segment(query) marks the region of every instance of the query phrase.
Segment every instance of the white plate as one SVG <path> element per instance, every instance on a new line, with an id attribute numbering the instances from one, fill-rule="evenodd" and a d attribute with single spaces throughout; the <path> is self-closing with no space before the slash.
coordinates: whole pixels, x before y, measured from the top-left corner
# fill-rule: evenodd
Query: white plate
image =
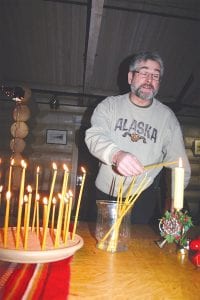
<path id="1" fill-rule="evenodd" d="M 66 247 L 63 243 L 57 248 L 53 248 L 52 245 L 49 249 L 47 246 L 45 250 L 41 250 L 40 247 L 34 245 L 36 249 L 32 250 L 32 249 L 25 250 L 21 249 L 22 247 L 20 246 L 20 249 L 14 249 L 13 244 L 12 242 L 8 243 L 9 246 L 6 248 L 3 247 L 2 239 L 1 238 L 0 247 L 0 260 L 5 261 L 19 263 L 45 263 L 58 261 L 66 258 L 71 256 L 78 250 L 82 247 L 84 243 L 82 238 L 78 235 L 76 234 L 73 241 L 69 239 Z M 32 235 L 30 233 L 29 239 L 31 239 Z M 8 237 L 8 242 L 9 240 L 9 235 Z M 1 235 L 2 237 L 2 233 L 1 231 Z"/>

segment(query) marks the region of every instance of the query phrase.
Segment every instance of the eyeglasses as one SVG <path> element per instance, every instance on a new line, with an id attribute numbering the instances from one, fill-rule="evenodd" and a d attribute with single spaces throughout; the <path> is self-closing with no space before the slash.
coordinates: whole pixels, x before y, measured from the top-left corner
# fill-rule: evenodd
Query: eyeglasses
<path id="1" fill-rule="evenodd" d="M 149 77 L 150 76 L 151 76 L 151 80 L 152 79 L 155 81 L 159 81 L 160 79 L 160 75 L 159 73 L 155 73 L 154 75 L 154 73 L 150 73 L 143 70 L 139 70 L 141 71 L 134 71 L 134 72 L 139 74 L 141 77 L 141 78 L 145 78 L 145 79 Z"/>

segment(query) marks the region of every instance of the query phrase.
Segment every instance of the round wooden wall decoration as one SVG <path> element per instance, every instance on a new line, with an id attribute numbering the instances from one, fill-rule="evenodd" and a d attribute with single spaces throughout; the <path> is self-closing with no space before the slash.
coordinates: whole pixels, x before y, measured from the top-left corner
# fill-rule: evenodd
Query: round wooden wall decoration
<path id="1" fill-rule="evenodd" d="M 11 159 L 14 159 L 13 178 L 12 188 L 15 190 L 18 190 L 20 186 L 22 168 L 21 167 L 21 162 L 23 158 L 21 154 L 26 146 L 26 142 L 23 139 L 27 136 L 29 132 L 29 128 L 26 122 L 30 117 L 30 110 L 28 106 L 26 104 L 30 98 L 31 96 L 31 90 L 25 86 L 17 88 L 19 87 L 15 87 L 15 98 L 12 99 L 16 101 L 16 105 L 13 111 L 13 118 L 15 122 L 11 125 L 10 131 L 13 138 L 11 139 L 10 143 L 10 147 L 12 151 Z"/>
<path id="2" fill-rule="evenodd" d="M 26 145 L 26 143 L 23 139 L 19 138 L 13 138 L 10 143 L 10 147 L 13 152 L 15 152 L 19 153 L 23 152 L 24 149 Z"/>
<path id="3" fill-rule="evenodd" d="M 13 112 L 13 119 L 16 121 L 23 121 L 23 122 L 27 121 L 30 117 L 30 110 L 27 105 L 24 105 L 18 104 L 15 108 Z"/>
<path id="4" fill-rule="evenodd" d="M 11 125 L 11 133 L 14 138 L 24 138 L 28 135 L 29 129 L 26 123 L 21 121 L 20 122 L 16 122 Z"/>
<path id="5" fill-rule="evenodd" d="M 11 159 L 14 159 L 14 166 L 21 166 L 21 162 L 23 159 L 22 155 L 19 153 L 13 153 L 11 157 Z"/>

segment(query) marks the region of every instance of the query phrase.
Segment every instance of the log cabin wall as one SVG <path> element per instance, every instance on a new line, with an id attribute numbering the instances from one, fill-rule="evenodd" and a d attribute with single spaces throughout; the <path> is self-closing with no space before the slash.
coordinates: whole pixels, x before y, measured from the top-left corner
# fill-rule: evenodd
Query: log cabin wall
<path id="1" fill-rule="evenodd" d="M 200 222 L 200 153 L 195 153 L 195 141 L 200 139 L 200 122 L 199 118 L 187 117 L 182 116 L 178 118 L 181 124 L 183 133 L 185 146 L 188 158 L 190 162 L 191 168 L 191 179 L 188 186 L 185 191 L 184 197 L 186 206 L 189 210 L 193 218 L 196 222 Z"/>
<path id="2" fill-rule="evenodd" d="M 47 104 L 38 104 L 38 108 L 39 112 L 35 118 L 35 124 L 33 127 L 32 134 L 33 138 L 31 142 L 31 152 L 29 157 L 35 167 L 38 163 L 41 166 L 43 175 L 41 182 L 41 190 L 47 191 L 49 187 L 49 183 L 52 171 L 52 161 L 57 163 L 59 170 L 56 183 L 55 191 L 60 191 L 62 182 L 63 172 L 63 164 L 66 163 L 70 171 L 70 186 L 74 193 L 77 177 L 77 172 L 80 173 L 80 168 L 78 165 L 78 150 L 76 142 L 77 131 L 79 130 L 81 117 L 84 109 L 77 106 L 62 106 L 57 110 L 52 110 Z M 65 136 L 66 138 L 66 145 L 65 142 Z"/>

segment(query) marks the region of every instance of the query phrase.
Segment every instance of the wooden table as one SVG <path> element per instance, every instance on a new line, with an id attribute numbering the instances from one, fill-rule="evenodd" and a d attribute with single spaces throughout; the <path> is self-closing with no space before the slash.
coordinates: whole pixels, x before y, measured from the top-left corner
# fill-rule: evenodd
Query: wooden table
<path id="1" fill-rule="evenodd" d="M 189 299 L 193 300 L 200 299 L 200 268 L 195 267 L 190 261 L 187 256 L 183 258 L 176 253 L 176 249 L 174 245 L 167 245 L 161 250 L 155 243 L 160 237 L 155 231 L 148 226 L 144 225 L 132 225 L 132 235 L 128 251 L 114 254 L 96 248 L 96 241 L 94 237 L 94 224 L 80 223 L 76 232 L 84 238 L 84 247 L 75 253 L 71 266 L 71 274 L 70 293 L 69 300 L 76 299 L 100 299 L 113 300 L 118 299 L 122 300 L 129 299 L 150 299 L 154 300 L 169 299 L 185 300 Z"/>

